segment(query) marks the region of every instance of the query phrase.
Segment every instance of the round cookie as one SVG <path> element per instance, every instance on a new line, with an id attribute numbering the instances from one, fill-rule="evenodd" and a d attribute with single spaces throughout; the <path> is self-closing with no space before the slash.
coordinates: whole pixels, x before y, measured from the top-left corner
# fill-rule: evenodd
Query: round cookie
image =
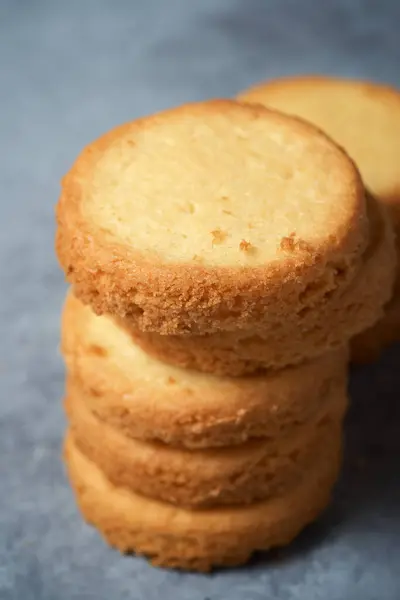
<path id="1" fill-rule="evenodd" d="M 70 293 L 67 297 L 62 318 L 62 348 L 72 385 L 77 384 L 84 401 L 97 416 L 124 431 L 126 435 L 140 439 L 157 439 L 170 444 L 195 448 L 237 444 L 254 437 L 277 437 L 312 419 L 331 398 L 346 393 L 348 352 L 346 347 L 329 353 L 313 361 L 280 372 L 241 378 L 218 377 L 173 367 L 156 360 L 141 350 L 132 340 L 129 334 L 106 316 L 97 316 Z"/>
<path id="2" fill-rule="evenodd" d="M 337 477 L 340 464 L 340 450 L 337 446 L 327 448 L 320 456 L 320 460 L 296 488 L 283 497 L 245 506 L 226 507 L 198 510 L 189 510 L 146 498 L 122 488 L 115 487 L 109 482 L 96 465 L 83 456 L 74 444 L 71 437 L 66 438 L 65 455 L 69 476 L 80 509 L 85 519 L 99 530 L 108 543 L 124 552 L 133 552 L 147 556 L 154 565 L 198 571 L 207 571 L 214 567 L 244 564 L 255 551 L 288 544 L 307 524 L 316 519 L 329 502 L 332 487 Z"/>
<path id="3" fill-rule="evenodd" d="M 363 331 L 352 339 L 350 343 L 352 362 L 360 364 L 372 362 L 378 359 L 382 351 L 393 343 L 400 340 L 400 216 L 394 217 L 394 215 L 400 211 L 394 211 L 392 206 L 390 211 L 395 225 L 396 241 L 396 249 L 397 267 L 395 275 L 396 278 L 391 300 L 384 306 L 384 315 L 377 323 Z"/>
<path id="4" fill-rule="evenodd" d="M 383 349 L 393 343 L 400 339 L 400 277 L 395 288 L 392 300 L 385 306 L 385 315 L 377 324 L 358 335 L 351 342 L 351 357 L 353 362 L 359 364 L 371 362 L 378 359 Z"/>
<path id="5" fill-rule="evenodd" d="M 120 126 L 91 144 L 84 150 L 62 182 L 62 191 L 57 210 L 57 251 L 60 262 L 77 295 L 97 311 L 129 319 L 142 330 L 168 334 L 203 334 L 242 329 L 252 333 L 280 328 L 286 339 L 300 326 L 307 327 L 307 316 L 322 305 L 332 303 L 358 272 L 369 235 L 364 190 L 358 171 L 345 153 L 320 131 L 303 121 L 264 108 L 228 100 L 213 100 L 182 106 Z"/>
<path id="6" fill-rule="evenodd" d="M 296 486 L 313 466 L 326 445 L 340 445 L 342 420 L 348 399 L 342 394 L 332 400 L 316 419 L 282 438 L 275 440 L 258 439 L 231 447 L 193 450 L 172 447 L 158 442 L 146 442 L 127 437 L 119 430 L 98 419 L 86 406 L 77 389 L 73 389 L 65 399 L 65 406 L 73 439 L 78 448 L 99 467 L 112 484 L 129 489 L 147 497 L 172 503 L 179 506 L 198 507 L 234 504 L 245 504 L 281 495 Z"/>
<path id="7" fill-rule="evenodd" d="M 389 208 L 398 238 L 398 257 L 400 257 L 400 171 L 399 167 L 400 145 L 400 91 L 385 85 L 353 80 L 312 76 L 302 76 L 271 81 L 242 92 L 239 96 L 239 100 L 258 103 L 301 117 L 315 124 L 325 131 L 344 148 L 356 162 L 366 184 L 376 196 Z M 355 340 L 352 346 L 352 359 L 357 362 L 376 358 L 383 347 L 400 338 L 400 267 L 397 273 L 398 284 L 394 291 L 394 301 L 387 306 L 386 315 L 376 326 Z"/>
<path id="8" fill-rule="evenodd" d="M 364 254 L 362 266 L 350 285 L 334 300 L 304 315 L 308 325 L 303 327 L 299 325 L 289 338 L 282 337 L 280 327 L 272 331 L 261 332 L 257 335 L 249 335 L 244 332 L 227 332 L 204 336 L 163 336 L 156 333 L 147 333 L 131 326 L 128 320 L 119 320 L 120 325 L 129 330 L 134 340 L 147 352 L 159 359 L 183 368 L 191 368 L 222 375 L 237 376 L 252 373 L 261 369 L 281 368 L 291 364 L 297 364 L 306 358 L 312 358 L 343 344 L 356 334 L 369 328 L 383 315 L 383 307 L 390 297 L 395 275 L 396 252 L 394 246 L 392 227 L 384 208 L 368 195 L 369 218 L 371 226 L 370 242 Z"/>

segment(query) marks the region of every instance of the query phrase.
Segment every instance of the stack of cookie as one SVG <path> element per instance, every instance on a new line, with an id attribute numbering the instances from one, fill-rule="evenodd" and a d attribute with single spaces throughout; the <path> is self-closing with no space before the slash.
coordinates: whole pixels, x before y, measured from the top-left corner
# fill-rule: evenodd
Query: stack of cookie
<path id="1" fill-rule="evenodd" d="M 199 570 L 245 562 L 254 551 L 287 543 L 326 506 L 340 465 L 342 419 L 346 405 L 348 340 L 378 320 L 392 290 L 395 258 L 392 230 L 384 210 L 364 189 L 358 171 L 346 153 L 314 126 L 259 106 L 230 101 L 210 101 L 181 107 L 116 128 L 85 149 L 65 179 L 58 207 L 57 253 L 72 288 L 64 309 L 62 343 L 67 369 L 66 408 L 69 424 L 66 446 L 67 467 L 82 513 L 116 548 L 148 555 L 155 564 Z"/>

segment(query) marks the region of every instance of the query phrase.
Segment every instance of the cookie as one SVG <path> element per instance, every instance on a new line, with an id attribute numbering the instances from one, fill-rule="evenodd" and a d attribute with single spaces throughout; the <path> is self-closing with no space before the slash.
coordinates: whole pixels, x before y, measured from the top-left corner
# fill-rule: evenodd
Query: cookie
<path id="1" fill-rule="evenodd" d="M 396 242 L 396 256 L 397 260 L 396 279 L 391 300 L 385 305 L 383 318 L 373 325 L 353 338 L 350 345 L 351 349 L 351 359 L 353 363 L 359 364 L 372 362 L 379 359 L 380 355 L 385 348 L 400 340 L 400 215 L 392 220 L 395 224 Z M 394 211 L 392 205 L 390 212 L 393 217 Z"/>
<path id="2" fill-rule="evenodd" d="M 156 358 L 183 368 L 191 368 L 222 375 L 238 376 L 252 373 L 261 369 L 277 369 L 317 356 L 349 341 L 355 334 L 371 327 L 383 314 L 383 307 L 390 297 L 394 280 L 396 255 L 391 224 L 383 206 L 369 196 L 368 203 L 371 228 L 370 242 L 364 254 L 362 266 L 350 285 L 331 302 L 304 313 L 304 318 L 299 319 L 298 327 L 291 331 L 289 338 L 282 337 L 280 328 L 251 335 L 241 332 L 228 332 L 203 336 L 163 336 L 159 334 L 142 332 L 125 321 L 119 321 L 120 325 L 129 330 L 135 342 Z"/>
<path id="3" fill-rule="evenodd" d="M 372 362 L 378 359 L 382 351 L 391 344 L 400 339 L 400 285 L 398 284 L 395 289 L 392 300 L 386 305 L 384 317 L 375 325 L 354 338 L 351 342 L 351 358 L 354 363 L 365 364 Z"/>
<path id="4" fill-rule="evenodd" d="M 214 100 L 182 106 L 120 126 L 91 144 L 84 150 L 62 182 L 62 191 L 57 210 L 57 253 L 61 264 L 78 297 L 97 311 L 128 319 L 142 330 L 171 335 L 205 334 L 242 329 L 252 333 L 279 328 L 286 339 L 300 326 L 307 329 L 311 314 L 327 304 L 333 303 L 358 272 L 369 235 L 364 189 L 357 169 L 342 149 L 310 124 L 265 108 L 227 100 Z"/>
<path id="5" fill-rule="evenodd" d="M 70 293 L 66 300 L 62 321 L 62 347 L 71 385 L 78 385 L 79 391 L 87 405 L 97 416 L 123 431 L 127 435 L 138 439 L 159 440 L 170 444 L 191 447 L 217 446 L 241 443 L 253 437 L 276 437 L 313 418 L 324 404 L 337 394 L 345 394 L 347 383 L 348 348 L 340 349 L 298 366 L 279 372 L 240 378 L 219 377 L 176 368 L 163 363 L 143 352 L 132 340 L 130 335 L 109 317 L 96 315 Z"/>
<path id="6" fill-rule="evenodd" d="M 400 258 L 400 171 L 399 167 L 400 145 L 400 91 L 388 86 L 368 82 L 322 77 L 304 76 L 271 81 L 243 92 L 238 96 L 242 101 L 255 102 L 304 118 L 317 125 L 343 146 L 357 163 L 367 187 L 389 208 L 398 238 L 397 254 Z M 374 328 L 354 340 L 352 347 L 352 358 L 357 362 L 376 358 L 383 347 L 400 338 L 399 304 L 400 300 L 400 265 L 397 271 L 398 283 L 394 291 L 394 301 L 387 306 L 386 315 Z"/>
<path id="7" fill-rule="evenodd" d="M 148 557 L 153 565 L 197 571 L 207 571 L 214 567 L 239 565 L 245 563 L 256 550 L 265 550 L 290 543 L 305 526 L 319 516 L 329 502 L 332 487 L 337 477 L 340 463 L 340 449 L 336 446 L 327 448 L 320 456 L 320 460 L 296 488 L 283 497 L 249 505 L 195 510 L 189 510 L 146 498 L 135 493 L 112 485 L 94 463 L 85 457 L 68 436 L 65 448 L 65 457 L 70 480 L 83 517 L 98 529 L 107 542 L 123 552 L 134 552 Z"/>
<path id="8" fill-rule="evenodd" d="M 281 495 L 294 487 L 304 478 L 326 446 L 340 444 L 342 419 L 348 400 L 343 394 L 333 398 L 316 419 L 281 438 L 270 440 L 256 439 L 233 447 L 191 450 L 171 447 L 159 442 L 146 442 L 127 437 L 119 430 L 98 419 L 87 407 L 79 394 L 79 390 L 74 389 L 66 398 L 65 405 L 70 429 L 75 443 L 80 450 L 99 467 L 112 484 L 129 489 L 147 497 L 172 503 L 179 506 L 198 507 L 234 504 L 245 504 Z"/>

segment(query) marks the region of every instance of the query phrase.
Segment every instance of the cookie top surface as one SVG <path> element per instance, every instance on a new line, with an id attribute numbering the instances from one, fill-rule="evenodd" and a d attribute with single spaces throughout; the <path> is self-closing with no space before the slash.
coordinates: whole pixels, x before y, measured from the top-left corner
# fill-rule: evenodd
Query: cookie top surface
<path id="1" fill-rule="evenodd" d="M 218 100 L 183 106 L 118 127 L 87 147 L 63 181 L 63 194 L 75 204 L 88 228 L 87 235 L 100 236 L 109 244 L 119 244 L 145 260 L 171 264 L 200 264 L 206 266 L 257 266 L 284 261 L 287 255 L 282 251 L 287 241 L 300 254 L 312 248 L 314 252 L 322 252 L 333 242 L 338 247 L 348 244 L 352 233 L 355 247 L 360 241 L 355 234 L 364 200 L 358 172 L 345 153 L 313 126 L 259 106 L 251 106 L 232 101 Z M 302 243 L 293 244 L 293 237 Z"/>
<path id="2" fill-rule="evenodd" d="M 243 92 L 239 96 L 240 100 L 258 103 L 308 120 L 322 129 L 342 146 L 356 162 L 367 185 L 380 199 L 395 204 L 400 204 L 400 92 L 387 86 L 359 81 L 312 76 L 280 79 L 265 83 Z"/>

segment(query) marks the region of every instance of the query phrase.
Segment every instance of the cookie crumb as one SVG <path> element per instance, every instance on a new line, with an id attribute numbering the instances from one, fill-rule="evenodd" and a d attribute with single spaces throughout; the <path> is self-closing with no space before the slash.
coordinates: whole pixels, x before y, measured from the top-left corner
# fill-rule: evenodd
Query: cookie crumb
<path id="1" fill-rule="evenodd" d="M 280 249 L 287 252 L 294 252 L 297 250 L 308 252 L 312 250 L 311 245 L 304 241 L 300 239 L 296 239 L 296 233 L 292 232 L 287 236 L 282 237 L 280 244 Z"/>
<path id="2" fill-rule="evenodd" d="M 101 346 L 96 344 L 93 344 L 89 346 L 88 350 L 90 354 L 101 357 L 106 357 L 108 356 L 108 352 L 105 348 Z"/>
<path id="3" fill-rule="evenodd" d="M 254 246 L 249 242 L 243 239 L 242 239 L 239 245 L 239 249 L 242 251 L 247 252 L 251 252 L 253 249 L 254 251 Z"/>
<path id="4" fill-rule="evenodd" d="M 227 233 L 218 228 L 210 232 L 213 237 L 212 241 L 213 245 L 222 243 L 226 238 L 227 237 Z"/>
<path id="5" fill-rule="evenodd" d="M 288 236 L 286 236 L 282 237 L 280 244 L 280 249 L 284 251 L 293 252 L 295 249 L 295 241 L 294 239 L 295 233 L 292 233 Z"/>

